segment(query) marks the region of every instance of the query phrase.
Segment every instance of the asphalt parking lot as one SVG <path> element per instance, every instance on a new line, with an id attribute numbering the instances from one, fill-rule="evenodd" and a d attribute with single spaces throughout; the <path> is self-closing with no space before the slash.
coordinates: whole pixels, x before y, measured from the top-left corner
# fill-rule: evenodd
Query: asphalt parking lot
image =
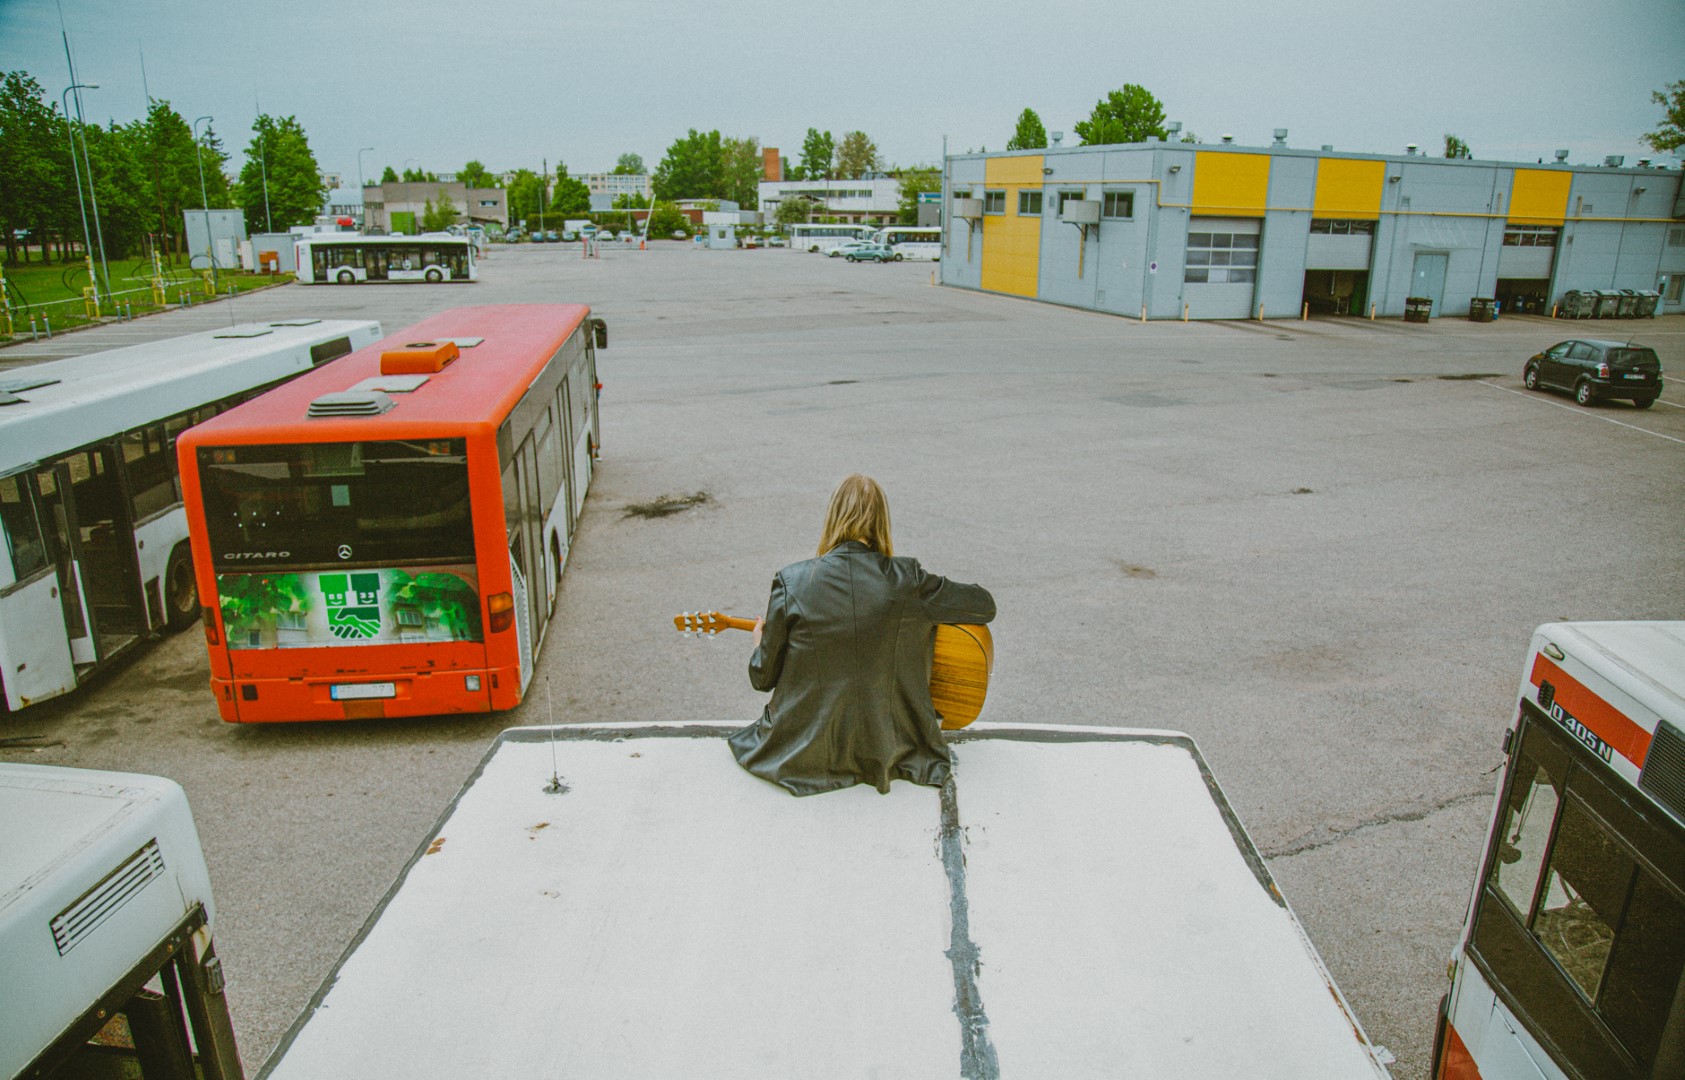
<path id="1" fill-rule="evenodd" d="M 1470 891 L 1529 631 L 1550 620 L 1682 618 L 1685 592 L 1685 318 L 1572 324 L 1531 317 L 1405 325 L 1393 319 L 1152 324 L 931 285 L 929 264 L 857 265 L 786 251 L 709 252 L 663 243 L 582 260 L 575 245 L 493 249 L 473 286 L 290 287 L 0 350 L 0 367 L 258 318 L 378 317 L 390 333 L 450 305 L 582 300 L 609 322 L 610 347 L 599 356 L 604 451 L 537 676 L 551 688 L 512 713 L 482 718 L 237 727 L 218 721 L 197 631 L 160 642 L 70 697 L 8 718 L 0 759 L 163 773 L 187 787 L 211 865 L 231 1004 L 245 1062 L 254 1070 L 298 1013 L 499 730 L 522 723 L 695 718 L 749 722 L 762 702 L 745 681 L 746 636 L 699 644 L 674 635 L 670 616 L 686 609 L 756 614 L 777 567 L 812 554 L 830 488 L 852 470 L 876 475 L 890 496 L 896 548 L 939 573 L 988 585 L 998 601 L 997 668 L 984 719 L 1173 728 L 1192 734 L 1372 1039 L 1394 1051 L 1400 1080 L 1426 1076 L 1435 1011 Z M 1591 409 L 1521 388 L 1521 361 L 1569 336 L 1632 338 L 1657 347 L 1671 386 L 1648 412 L 1619 403 Z M 628 508 L 673 496 L 699 496 L 691 510 L 651 519 Z"/>

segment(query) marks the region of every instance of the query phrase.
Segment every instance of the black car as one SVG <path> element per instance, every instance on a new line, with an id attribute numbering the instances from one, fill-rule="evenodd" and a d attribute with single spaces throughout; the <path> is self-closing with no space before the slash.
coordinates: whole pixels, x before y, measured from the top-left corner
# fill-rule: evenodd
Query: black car
<path id="1" fill-rule="evenodd" d="M 1663 382 L 1660 363 L 1654 348 L 1625 342 L 1598 340 L 1568 340 L 1556 344 L 1530 358 L 1524 367 L 1523 380 L 1529 390 L 1548 388 L 1572 393 L 1581 405 L 1590 406 L 1604 399 L 1628 399 L 1639 409 L 1650 407 L 1661 393 Z"/>

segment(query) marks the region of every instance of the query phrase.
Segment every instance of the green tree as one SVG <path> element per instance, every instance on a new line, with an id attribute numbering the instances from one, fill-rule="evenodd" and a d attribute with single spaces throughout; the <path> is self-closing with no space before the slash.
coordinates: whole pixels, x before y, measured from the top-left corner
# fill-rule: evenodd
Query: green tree
<path id="1" fill-rule="evenodd" d="M 1005 146 L 1008 151 L 1044 148 L 1047 146 L 1047 136 L 1045 128 L 1039 116 L 1033 109 L 1026 107 L 1018 119 L 1015 133 Z"/>
<path id="2" fill-rule="evenodd" d="M 648 220 L 648 236 L 664 238 L 669 237 L 678 231 L 688 236 L 692 233 L 691 221 L 670 202 L 657 202 L 652 210 Z"/>
<path id="3" fill-rule="evenodd" d="M 325 194 L 318 166 L 303 129 L 294 116 L 275 118 L 261 113 L 253 123 L 253 138 L 247 149 L 247 160 L 239 176 L 237 197 L 250 230 L 283 231 L 293 226 L 310 224 L 322 208 Z"/>
<path id="4" fill-rule="evenodd" d="M 424 232 L 442 232 L 457 222 L 459 215 L 447 192 L 441 188 L 437 193 L 437 200 L 429 200 L 425 203 L 421 226 Z"/>
<path id="5" fill-rule="evenodd" d="M 515 171 L 507 187 L 507 197 L 511 221 L 518 223 L 524 221 L 528 222 L 528 228 L 537 227 L 541 208 L 548 210 L 547 197 L 542 179 L 530 169 L 521 168 Z"/>
<path id="6" fill-rule="evenodd" d="M 803 142 L 800 161 L 797 170 L 800 174 L 799 179 L 815 180 L 831 178 L 834 174 L 834 163 L 835 151 L 831 132 L 820 132 L 816 129 L 809 128 Z"/>
<path id="7" fill-rule="evenodd" d="M 495 180 L 479 160 L 469 160 L 457 174 L 457 179 L 469 188 L 488 188 L 496 186 Z"/>
<path id="8" fill-rule="evenodd" d="M 919 194 L 939 191 L 941 187 L 941 170 L 933 166 L 919 166 L 902 171 L 900 178 L 899 211 L 899 223 L 905 225 L 916 225 L 918 221 Z"/>
<path id="9" fill-rule="evenodd" d="M 639 175 L 645 172 L 644 162 L 640 155 L 628 152 L 620 155 L 612 172 L 617 175 Z"/>
<path id="10" fill-rule="evenodd" d="M 627 192 L 619 195 L 613 200 L 612 209 L 641 209 L 650 207 L 651 199 L 641 194 Z"/>
<path id="11" fill-rule="evenodd" d="M 1663 91 L 1652 92 L 1652 100 L 1663 107 L 1664 113 L 1663 120 L 1656 130 L 1641 137 L 1641 141 L 1649 145 L 1653 150 L 1663 153 L 1672 153 L 1685 143 L 1685 80 L 1668 84 Z"/>
<path id="12" fill-rule="evenodd" d="M 27 229 L 30 239 L 41 245 L 44 259 L 49 255 L 49 235 L 62 235 L 64 203 L 75 199 L 64 126 L 36 79 L 21 71 L 10 71 L 0 79 L 0 227 L 3 231 L 7 261 L 28 260 L 27 244 L 20 244 L 15 233 Z"/>
<path id="13" fill-rule="evenodd" d="M 775 214 L 775 222 L 780 228 L 808 221 L 817 203 L 805 197 L 798 196 L 781 200 Z"/>
<path id="14" fill-rule="evenodd" d="M 1135 84 L 1125 84 L 1097 102 L 1089 118 L 1075 123 L 1073 130 L 1081 140 L 1081 145 L 1099 145 L 1142 142 L 1151 137 L 1164 138 L 1167 133 L 1164 127 L 1165 113 L 1159 100 L 1143 87 Z"/>
<path id="15" fill-rule="evenodd" d="M 869 173 L 878 171 L 881 167 L 881 159 L 875 145 L 862 130 L 845 133 L 836 156 L 836 173 L 839 178 L 850 179 L 862 179 Z"/>
<path id="16" fill-rule="evenodd" d="M 1472 153 L 1467 143 L 1456 135 L 1448 133 L 1444 137 L 1445 141 L 1443 156 L 1448 159 L 1472 159 Z"/>
<path id="17" fill-rule="evenodd" d="M 740 138 L 726 137 L 721 143 L 721 185 L 718 191 L 710 194 L 737 202 L 742 209 L 752 210 L 758 207 L 758 185 L 762 176 L 763 166 L 758 140 L 754 137 Z"/>
<path id="18" fill-rule="evenodd" d="M 387 165 L 384 169 L 380 179 L 380 184 L 391 183 L 396 183 L 400 182 L 400 178 L 393 166 Z"/>
<path id="19" fill-rule="evenodd" d="M 671 144 L 652 176 L 652 182 L 657 198 L 668 200 L 723 197 L 724 178 L 722 137 L 717 129 L 702 134 L 693 128 L 683 137 Z"/>
<path id="20" fill-rule="evenodd" d="M 553 213 L 559 218 L 578 217 L 590 212 L 590 193 L 586 183 L 570 176 L 564 163 L 558 162 L 556 169 L 556 179 L 551 199 L 549 212 Z"/>

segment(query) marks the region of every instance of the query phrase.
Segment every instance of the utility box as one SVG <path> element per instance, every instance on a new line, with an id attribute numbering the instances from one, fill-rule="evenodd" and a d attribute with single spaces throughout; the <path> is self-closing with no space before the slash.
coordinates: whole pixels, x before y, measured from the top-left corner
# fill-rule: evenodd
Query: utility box
<path id="1" fill-rule="evenodd" d="M 233 271 L 239 269 L 238 255 L 241 243 L 247 239 L 247 230 L 243 211 L 236 209 L 190 209 L 184 211 L 185 236 L 190 256 L 190 268 L 197 270 L 214 269 L 222 271 Z"/>
<path id="2" fill-rule="evenodd" d="M 273 252 L 277 258 L 276 271 L 283 273 L 293 273 L 297 271 L 296 261 L 297 257 L 295 243 L 299 237 L 291 233 L 258 233 L 251 237 L 254 253 Z M 257 260 L 259 270 L 264 269 L 260 253 Z M 313 233 L 305 233 L 306 236 L 317 235 Z"/>
<path id="3" fill-rule="evenodd" d="M 1068 223 L 1082 225 L 1099 225 L 1101 218 L 1101 202 L 1094 200 L 1066 200 L 1060 212 L 1061 220 Z"/>

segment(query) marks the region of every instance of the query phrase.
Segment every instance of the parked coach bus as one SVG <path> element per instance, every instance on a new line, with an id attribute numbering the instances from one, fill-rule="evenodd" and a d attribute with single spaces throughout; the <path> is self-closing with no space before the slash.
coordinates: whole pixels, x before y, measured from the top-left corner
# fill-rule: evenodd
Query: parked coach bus
<path id="1" fill-rule="evenodd" d="M 942 231 L 941 227 L 891 226 L 883 229 L 876 236 L 877 242 L 888 248 L 898 256 L 906 260 L 940 261 L 942 242 Z"/>
<path id="2" fill-rule="evenodd" d="M 786 227 L 792 250 L 814 253 L 827 253 L 840 244 L 873 239 L 879 230 L 877 226 L 830 223 L 796 223 Z"/>
<path id="3" fill-rule="evenodd" d="M 1536 630 L 1521 678 L 1517 720 L 1504 739 L 1507 759 L 1487 845 L 1439 1019 L 1434 1075 L 1437 1080 L 1669 1080 L 1685 1076 L 1685 622 L 1553 623 Z"/>
<path id="4" fill-rule="evenodd" d="M 0 662 L 1 713 L 67 693 L 92 672 L 158 630 L 181 630 L 199 614 L 174 442 L 184 430 L 277 384 L 380 338 L 378 322 L 303 320 L 242 325 L 14 369 L 0 375 Z"/>
<path id="5" fill-rule="evenodd" d="M 305 236 L 295 243 L 298 283 L 332 283 L 345 285 L 368 282 L 461 282 L 477 280 L 476 246 L 472 238 L 439 233 L 415 237 L 327 233 Z"/>
<path id="6" fill-rule="evenodd" d="M 452 309 L 189 431 L 178 444 L 210 657 L 211 683 L 222 717 L 231 722 L 335 719 L 511 709 L 527 688 L 583 506 L 599 441 L 596 349 L 606 344 L 606 326 L 580 305 L 508 305 Z"/>

